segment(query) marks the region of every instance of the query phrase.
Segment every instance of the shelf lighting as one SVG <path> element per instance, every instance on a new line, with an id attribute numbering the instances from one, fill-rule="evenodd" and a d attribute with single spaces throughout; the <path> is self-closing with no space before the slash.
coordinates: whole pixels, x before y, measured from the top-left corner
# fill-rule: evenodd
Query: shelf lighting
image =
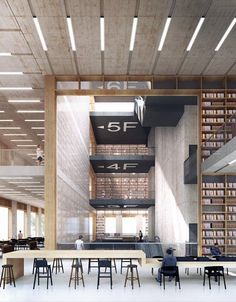
<path id="1" fill-rule="evenodd" d="M 165 25 L 161 38 L 158 49 L 158 51 L 161 51 L 163 47 L 166 37 L 169 27 L 171 21 L 171 17 L 168 17 L 166 21 Z"/>
<path id="2" fill-rule="evenodd" d="M 24 139 L 12 139 L 9 141 L 16 142 L 32 142 L 32 140 Z"/>
<path id="3" fill-rule="evenodd" d="M 31 127 L 31 129 L 36 130 L 44 130 L 46 128 L 44 127 Z"/>
<path id="4" fill-rule="evenodd" d="M 31 90 L 34 88 L 30 87 L 0 87 L 0 90 Z"/>
<path id="5" fill-rule="evenodd" d="M 19 144 L 21 145 L 17 145 L 17 147 L 36 147 L 38 145 L 23 145 Z"/>
<path id="6" fill-rule="evenodd" d="M 76 51 L 75 41 L 74 34 L 73 30 L 72 21 L 70 17 L 67 17 L 67 25 L 69 33 L 71 45 L 72 51 Z"/>
<path id="7" fill-rule="evenodd" d="M 202 26 L 205 19 L 205 17 L 201 17 L 194 32 L 192 37 L 187 47 L 186 51 L 190 51 L 192 47 L 199 32 Z"/>
<path id="8" fill-rule="evenodd" d="M 0 130 L 15 130 L 22 129 L 20 127 L 0 127 Z"/>
<path id="9" fill-rule="evenodd" d="M 43 50 L 46 51 L 48 50 L 43 34 L 38 20 L 37 17 L 34 16 L 33 18 L 36 29 L 41 43 Z"/>
<path id="10" fill-rule="evenodd" d="M 100 17 L 100 33 L 101 47 L 101 51 L 104 51 L 105 49 L 105 28 L 104 21 L 104 17 L 102 17 L 104 16 Z"/>
<path id="11" fill-rule="evenodd" d="M 135 39 L 136 35 L 136 31 L 137 27 L 138 19 L 139 18 L 135 17 L 134 16 L 133 21 L 131 35 L 129 50 L 129 51 L 133 51 L 134 47 Z"/>
<path id="12" fill-rule="evenodd" d="M 43 122 L 46 120 L 42 119 L 26 119 L 25 122 Z"/>
<path id="13" fill-rule="evenodd" d="M 218 51 L 222 45 L 229 34 L 230 32 L 233 28 L 236 22 L 236 17 L 234 17 L 234 18 L 230 24 L 226 31 L 219 42 L 215 49 L 215 51 Z"/>

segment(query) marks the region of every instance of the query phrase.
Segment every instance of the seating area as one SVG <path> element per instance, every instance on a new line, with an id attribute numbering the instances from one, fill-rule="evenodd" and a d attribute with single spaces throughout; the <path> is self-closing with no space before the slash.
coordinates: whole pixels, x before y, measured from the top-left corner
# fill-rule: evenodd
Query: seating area
<path id="1" fill-rule="evenodd" d="M 43 248 L 44 246 L 44 241 L 45 241 L 44 237 L 26 237 L 28 238 L 20 239 L 14 239 L 2 241 L 0 241 L 0 251 L 2 251 L 4 247 L 4 246 L 8 245 L 13 246 L 14 250 L 26 250 L 30 249 Z"/>

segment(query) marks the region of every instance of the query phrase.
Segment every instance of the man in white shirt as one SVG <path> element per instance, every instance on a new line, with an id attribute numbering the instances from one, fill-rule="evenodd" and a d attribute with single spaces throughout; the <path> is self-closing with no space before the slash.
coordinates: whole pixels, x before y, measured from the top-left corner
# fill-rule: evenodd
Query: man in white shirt
<path id="1" fill-rule="evenodd" d="M 79 240 L 78 238 L 75 242 L 75 248 L 78 250 L 83 250 L 84 248 L 84 243 L 82 239 L 83 239 L 83 236 L 81 235 L 79 235 Z"/>

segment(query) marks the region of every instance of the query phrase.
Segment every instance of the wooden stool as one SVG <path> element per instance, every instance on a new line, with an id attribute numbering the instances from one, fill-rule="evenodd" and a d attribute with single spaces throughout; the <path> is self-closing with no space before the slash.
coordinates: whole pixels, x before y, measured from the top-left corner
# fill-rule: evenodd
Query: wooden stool
<path id="1" fill-rule="evenodd" d="M 7 265 L 2 265 L 2 271 L 0 283 L 0 288 L 3 282 L 3 289 L 5 289 L 5 285 L 6 283 L 10 283 L 11 286 L 13 282 L 14 288 L 15 286 L 15 281 L 13 271 L 13 265 L 9 264 L 5 264 Z"/>
<path id="2" fill-rule="evenodd" d="M 127 271 L 125 281 L 124 287 L 126 287 L 127 280 L 130 280 L 131 282 L 132 289 L 133 289 L 133 285 L 135 280 L 137 280 L 140 288 L 140 283 L 139 276 L 138 272 L 137 265 L 132 264 L 127 266 Z M 136 275 L 135 277 L 134 273 L 134 269 L 135 269 Z M 129 277 L 129 273 L 130 271 L 130 275 Z"/>
<path id="3" fill-rule="evenodd" d="M 82 280 L 83 287 L 85 287 L 84 282 L 82 266 L 82 264 L 78 262 L 74 264 L 72 264 L 71 269 L 71 271 L 69 283 L 69 288 L 71 284 L 72 279 L 73 281 L 74 279 L 74 286 L 76 290 L 76 285 L 79 285 L 79 280 Z M 74 258 L 73 262 L 75 260 Z"/>
<path id="4" fill-rule="evenodd" d="M 120 272 L 122 275 L 122 272 L 123 268 L 127 268 L 128 264 L 131 265 L 132 265 L 132 259 L 123 259 L 122 257 L 121 262 L 121 268 Z"/>
<path id="5" fill-rule="evenodd" d="M 53 261 L 52 270 L 52 274 L 55 268 L 55 270 L 56 275 L 58 271 L 59 273 L 62 269 L 63 274 L 64 273 L 64 269 L 62 259 L 60 258 L 54 258 Z"/>

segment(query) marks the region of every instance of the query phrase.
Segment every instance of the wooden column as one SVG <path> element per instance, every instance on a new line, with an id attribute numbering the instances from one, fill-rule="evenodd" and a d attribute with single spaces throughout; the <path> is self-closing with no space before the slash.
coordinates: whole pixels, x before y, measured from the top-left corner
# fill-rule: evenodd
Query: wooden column
<path id="1" fill-rule="evenodd" d="M 56 157 L 57 153 L 56 151 L 57 139 L 56 140 L 57 134 L 57 110 L 55 88 L 56 90 L 56 82 L 55 77 L 50 75 L 46 75 L 45 78 L 45 180 L 45 244 L 45 249 L 56 249 L 56 221 L 57 199 L 57 161 Z"/>

